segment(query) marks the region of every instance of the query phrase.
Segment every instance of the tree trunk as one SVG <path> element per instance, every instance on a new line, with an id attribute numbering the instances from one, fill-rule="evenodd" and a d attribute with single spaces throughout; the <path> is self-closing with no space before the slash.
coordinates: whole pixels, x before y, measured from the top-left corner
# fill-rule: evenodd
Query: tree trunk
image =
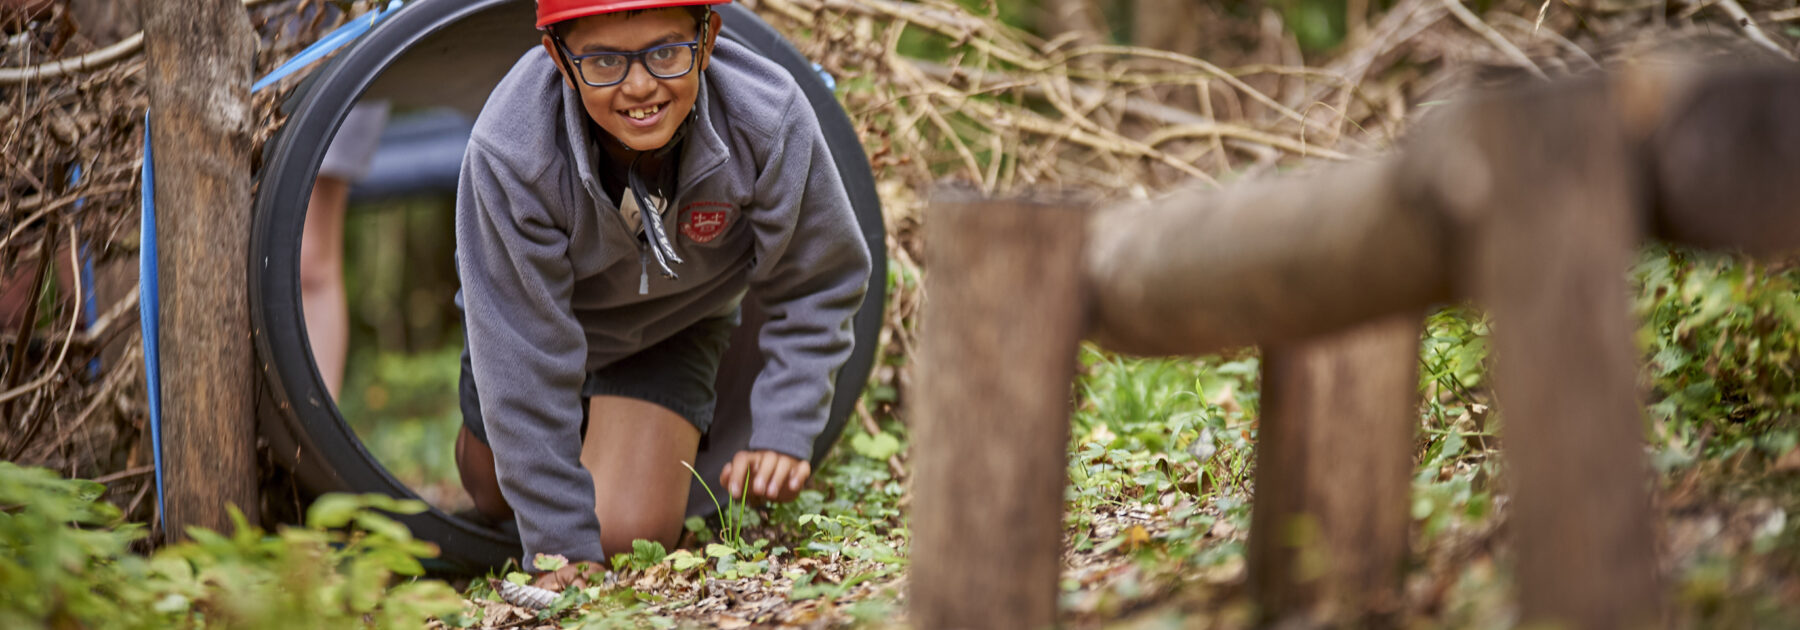
<path id="1" fill-rule="evenodd" d="M 914 483 L 912 564 L 909 592 L 914 626 L 922 628 L 1038 629 L 1054 626 L 1057 601 L 1070 396 L 1085 303 L 1079 266 L 1086 214 L 1068 207 L 1011 201 L 980 202 L 967 195 L 946 195 L 933 202 L 926 220 L 929 276 L 919 367 L 921 396 L 912 408 Z"/>
<path id="2" fill-rule="evenodd" d="M 1263 402 L 1257 451 L 1256 492 L 1249 550 L 1249 583 L 1262 615 L 1271 622 L 1297 617 L 1314 622 L 1347 622 L 1350 627 L 1381 626 L 1399 612 L 1402 569 L 1407 555 L 1412 441 L 1417 409 L 1419 316 L 1402 314 L 1329 336 L 1266 350 L 1263 368 Z"/>
<path id="3" fill-rule="evenodd" d="M 229 531 L 228 504 L 243 508 L 255 519 L 254 411 L 252 397 L 253 367 L 245 281 L 251 199 L 249 89 L 255 42 L 245 10 L 239 0 L 144 0 L 144 13 L 152 147 L 156 160 L 156 214 L 159 230 L 162 343 L 161 359 L 167 524 L 178 535 L 189 525 Z"/>

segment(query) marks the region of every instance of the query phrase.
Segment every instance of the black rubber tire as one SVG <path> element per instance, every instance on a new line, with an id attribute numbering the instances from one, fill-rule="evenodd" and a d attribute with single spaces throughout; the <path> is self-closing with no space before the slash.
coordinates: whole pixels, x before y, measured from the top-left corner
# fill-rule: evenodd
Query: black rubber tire
<path id="1" fill-rule="evenodd" d="M 351 107 L 388 68 L 430 52 L 406 56 L 414 47 L 449 46 L 452 29 L 469 27 L 487 33 L 500 32 L 509 43 L 515 24 L 519 43 L 492 67 L 505 69 L 539 36 L 531 27 L 533 0 L 416 0 L 387 19 L 307 79 L 284 104 L 288 122 L 266 147 L 253 210 L 250 292 L 254 341 L 266 389 L 259 410 L 260 429 L 275 460 L 290 468 L 307 497 L 327 492 L 377 493 L 416 499 L 412 490 L 397 480 L 367 451 L 330 400 L 309 349 L 301 309 L 298 261 L 307 200 L 327 143 Z M 852 124 L 810 62 L 753 13 L 736 5 L 717 6 L 726 24 L 720 35 L 746 45 L 786 68 L 801 85 L 816 112 L 859 221 L 874 264 L 867 297 L 854 322 L 856 349 L 838 377 L 829 425 L 814 445 L 815 469 L 838 437 L 872 368 L 885 298 L 886 262 L 885 233 L 873 176 Z M 434 508 L 423 514 L 400 517 L 418 538 L 438 543 L 443 555 L 431 568 L 441 573 L 474 573 L 519 557 L 522 549 L 514 536 L 458 518 Z M 721 374 L 721 413 L 727 413 L 726 380 L 749 381 L 741 375 Z M 760 362 L 727 356 L 725 371 Z"/>

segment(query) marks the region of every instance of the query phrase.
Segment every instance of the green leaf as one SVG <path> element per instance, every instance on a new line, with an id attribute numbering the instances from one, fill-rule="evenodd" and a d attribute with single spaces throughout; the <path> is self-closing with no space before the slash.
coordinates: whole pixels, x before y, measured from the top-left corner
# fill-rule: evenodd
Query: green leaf
<path id="1" fill-rule="evenodd" d="M 375 561 L 394 573 L 411 576 L 422 575 L 424 571 L 422 564 L 413 556 L 397 549 L 389 548 L 379 548 L 370 551 L 366 557 L 370 560 Z"/>
<path id="2" fill-rule="evenodd" d="M 540 571 L 551 572 L 559 570 L 568 565 L 568 559 L 561 555 L 545 554 L 539 553 L 533 560 L 533 566 Z"/>
<path id="3" fill-rule="evenodd" d="M 659 542 L 639 539 L 632 542 L 634 563 L 639 567 L 647 567 L 660 563 L 667 556 L 667 552 Z"/>
<path id="4" fill-rule="evenodd" d="M 90 503 L 96 501 L 104 494 L 107 489 L 105 485 L 97 482 L 85 480 L 71 480 L 71 483 L 75 490 L 76 497 L 83 502 Z"/>
<path id="5" fill-rule="evenodd" d="M 378 513 L 365 511 L 356 514 L 353 520 L 358 527 L 372 534 L 382 536 L 392 541 L 408 541 L 412 539 L 410 531 L 402 524 Z"/>
<path id="6" fill-rule="evenodd" d="M 725 558 L 735 556 L 737 552 L 735 548 L 721 544 L 713 543 L 706 546 L 705 550 L 706 556 L 717 558 Z"/>
<path id="7" fill-rule="evenodd" d="M 184 612 L 188 610 L 190 605 L 189 599 L 178 593 L 170 593 L 157 600 L 153 606 L 153 610 L 160 613 L 169 614 Z"/>
<path id="8" fill-rule="evenodd" d="M 430 507 L 425 502 L 414 499 L 403 499 L 373 493 L 362 495 L 364 503 L 367 507 L 397 514 L 417 514 L 425 512 Z"/>
<path id="9" fill-rule="evenodd" d="M 901 451 L 901 446 L 897 438 L 890 434 L 883 432 L 872 435 L 860 433 L 853 437 L 851 443 L 852 447 L 859 455 L 880 461 L 884 461 Z"/>
<path id="10" fill-rule="evenodd" d="M 308 526 L 317 529 L 333 529 L 346 526 L 363 507 L 363 501 L 355 495 L 332 493 L 319 497 L 308 510 L 306 521 Z"/>
<path id="11" fill-rule="evenodd" d="M 703 557 L 696 555 L 685 549 L 671 553 L 667 558 L 673 569 L 680 572 L 684 572 L 706 564 L 707 560 Z"/>

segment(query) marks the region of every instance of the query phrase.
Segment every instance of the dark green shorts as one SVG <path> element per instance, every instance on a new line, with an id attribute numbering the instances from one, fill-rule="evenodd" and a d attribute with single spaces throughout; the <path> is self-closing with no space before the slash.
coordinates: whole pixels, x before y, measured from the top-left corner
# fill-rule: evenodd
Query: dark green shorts
<path id="1" fill-rule="evenodd" d="M 589 398 L 596 396 L 617 396 L 638 399 L 665 407 L 689 421 L 704 436 L 711 426 L 716 399 L 715 381 L 721 360 L 740 318 L 736 311 L 730 316 L 705 319 L 648 348 L 587 374 L 580 393 L 582 414 L 582 435 L 585 439 Z M 459 384 L 459 395 L 464 424 L 482 444 L 489 444 L 471 368 L 471 361 L 465 340 Z"/>

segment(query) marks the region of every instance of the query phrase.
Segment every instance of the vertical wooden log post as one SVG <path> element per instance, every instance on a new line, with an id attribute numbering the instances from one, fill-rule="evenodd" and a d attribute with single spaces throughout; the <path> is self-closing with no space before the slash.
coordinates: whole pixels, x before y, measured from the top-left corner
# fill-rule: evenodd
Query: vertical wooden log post
<path id="1" fill-rule="evenodd" d="M 1641 238 L 1644 185 L 1638 159 L 1616 119 L 1622 105 L 1603 85 L 1586 83 L 1518 98 L 1496 98 L 1474 104 L 1442 144 L 1470 152 L 1448 163 L 1462 163 L 1464 189 L 1453 199 L 1469 222 L 1473 261 L 1467 271 L 1478 298 L 1494 318 L 1495 381 L 1510 473 L 1522 621 L 1585 628 L 1650 627 L 1660 608 L 1640 405 L 1636 392 L 1637 357 L 1626 273 Z"/>
<path id="2" fill-rule="evenodd" d="M 909 595 L 914 627 L 940 629 L 1035 629 L 1053 626 L 1056 616 L 1070 398 L 1085 310 L 1081 268 L 1086 213 L 1071 206 L 1013 201 L 984 202 L 967 193 L 939 193 L 926 215 L 927 295 L 921 339 L 919 399 L 912 406 L 914 483 L 912 562 Z"/>
<path id="3" fill-rule="evenodd" d="M 250 176 L 251 70 L 256 44 L 245 9 L 239 0 L 143 0 L 147 75 L 156 175 L 155 197 L 159 230 L 162 339 L 163 421 L 168 527 L 178 535 L 191 525 L 229 531 L 226 505 L 236 504 L 255 519 L 254 411 L 252 401 L 253 363 L 245 282 L 251 200 Z"/>
<path id="4" fill-rule="evenodd" d="M 1346 621 L 1355 626 L 1379 623 L 1399 610 L 1403 563 L 1407 553 L 1412 439 L 1417 407 L 1419 315 L 1402 314 L 1382 318 L 1345 331 L 1289 345 L 1266 348 L 1263 369 L 1263 401 L 1257 452 L 1256 489 L 1249 552 L 1249 584 L 1264 619 L 1272 621 L 1294 617 L 1316 621 Z"/>

